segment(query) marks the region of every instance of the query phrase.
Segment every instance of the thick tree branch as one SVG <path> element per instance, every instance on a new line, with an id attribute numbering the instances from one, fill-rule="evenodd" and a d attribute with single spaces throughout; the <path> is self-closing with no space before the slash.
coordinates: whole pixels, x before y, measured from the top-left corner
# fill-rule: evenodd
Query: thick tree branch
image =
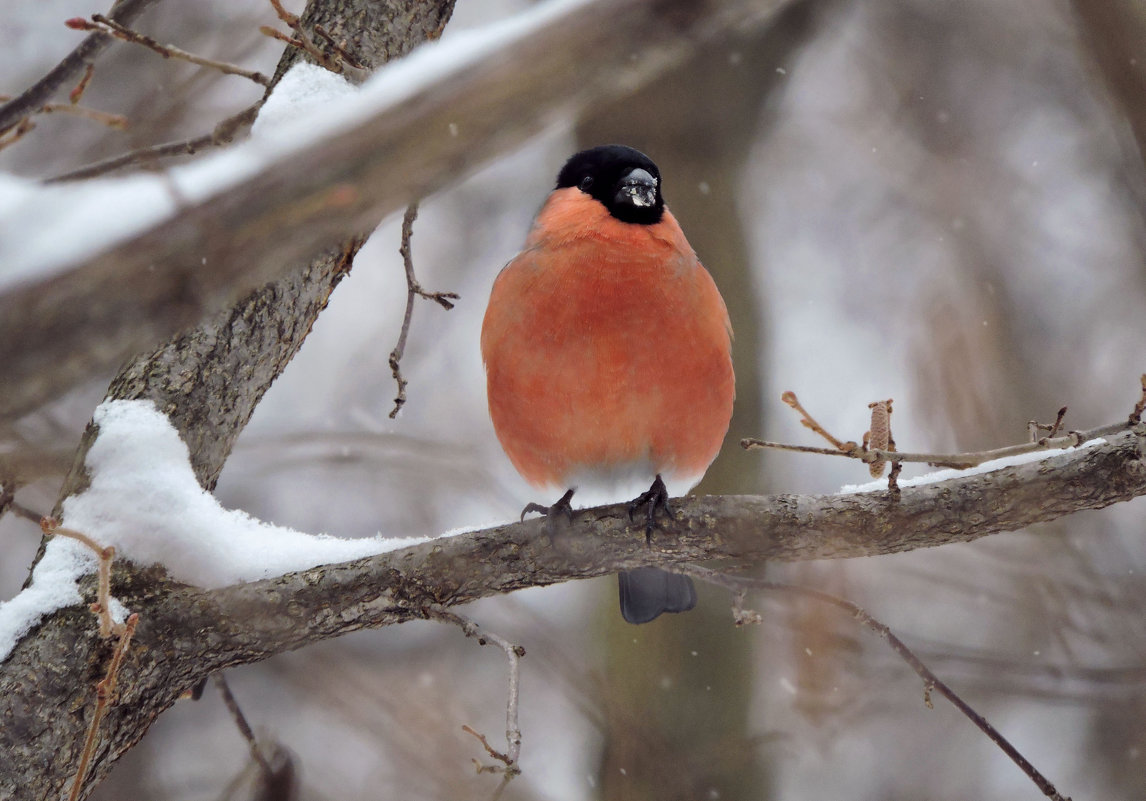
<path id="1" fill-rule="evenodd" d="M 114 367 L 131 354 L 144 350 L 316 253 L 353 234 L 371 230 L 386 215 L 458 179 L 490 157 L 520 143 L 558 117 L 632 89 L 693 52 L 697 44 L 735 25 L 761 20 L 787 0 L 712 0 L 703 4 L 690 0 L 596 0 L 479 64 L 457 71 L 348 130 L 292 154 L 254 177 L 65 272 L 14 288 L 0 297 L 0 362 L 5 365 L 6 390 L 0 397 L 0 419 L 20 415 L 85 377 Z"/>
<path id="2" fill-rule="evenodd" d="M 433 604 L 450 606 L 527 587 L 603 575 L 636 566 L 706 560 L 721 564 L 869 556 L 966 541 L 1146 495 L 1146 423 L 1101 445 L 1060 454 L 1042 461 L 903 490 L 896 502 L 885 492 L 838 496 L 731 496 L 692 498 L 677 504 L 678 517 L 646 547 L 642 531 L 631 526 L 624 504 L 581 511 L 567 530 L 551 537 L 544 520 L 509 524 L 353 562 L 320 567 L 274 579 L 210 591 L 174 584 L 151 569 L 128 568 L 115 573 L 112 590 L 128 607 L 140 613 L 140 628 L 121 669 L 119 705 L 107 710 L 92 775 L 99 776 L 143 735 L 150 723 L 186 689 L 220 668 L 254 661 L 349 631 L 427 617 Z M 43 798 L 60 792 L 79 756 L 88 719 L 91 677 L 99 675 L 109 653 L 84 608 L 60 611 L 19 644 L 0 672 L 0 750 L 10 756 L 8 769 L 0 773 L 0 794 L 15 799 Z M 58 709 L 80 710 L 57 716 Z"/>

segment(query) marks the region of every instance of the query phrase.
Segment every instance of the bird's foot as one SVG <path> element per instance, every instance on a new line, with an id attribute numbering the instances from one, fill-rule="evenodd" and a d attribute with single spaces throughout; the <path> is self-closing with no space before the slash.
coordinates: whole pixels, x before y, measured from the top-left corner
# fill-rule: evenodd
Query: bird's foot
<path id="1" fill-rule="evenodd" d="M 568 489 L 560 499 L 550 506 L 545 506 L 532 502 L 526 505 L 522 511 L 520 518 L 523 522 L 526 515 L 532 512 L 540 513 L 547 518 L 547 524 L 551 533 L 554 531 L 557 518 L 563 517 L 571 524 L 574 514 L 571 502 L 575 489 Z"/>
<path id="2" fill-rule="evenodd" d="M 664 513 L 667 518 L 675 520 L 675 515 L 668 502 L 669 494 L 660 474 L 658 474 L 648 491 L 641 494 L 627 505 L 630 522 L 634 521 L 634 515 L 642 506 L 646 506 L 645 521 L 645 532 L 646 544 L 651 543 L 651 534 L 657 526 L 656 518 L 658 510 Z"/>

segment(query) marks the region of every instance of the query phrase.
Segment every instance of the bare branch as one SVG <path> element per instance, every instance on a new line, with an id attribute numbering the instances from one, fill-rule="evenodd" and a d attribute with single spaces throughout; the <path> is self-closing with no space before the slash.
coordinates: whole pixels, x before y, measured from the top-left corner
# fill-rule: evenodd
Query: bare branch
<path id="1" fill-rule="evenodd" d="M 64 113 L 94 121 L 114 129 L 123 130 L 128 127 L 128 119 L 122 115 L 110 113 L 73 104 L 49 103 L 39 109 L 39 113 Z"/>
<path id="2" fill-rule="evenodd" d="M 480 772 L 503 772 L 509 778 L 520 773 L 519 761 L 522 737 L 519 725 L 518 707 L 519 703 L 519 659 L 525 655 L 525 649 L 495 634 L 483 630 L 472 619 L 447 609 L 440 604 L 432 604 L 427 607 L 428 613 L 433 617 L 459 626 L 468 638 L 474 638 L 483 646 L 491 642 L 503 649 L 508 661 L 508 685 L 506 723 L 507 750 L 504 754 L 492 748 L 484 736 L 468 726 L 463 726 L 464 730 L 479 739 L 489 755 L 504 764 L 500 766 L 479 768 Z"/>
<path id="3" fill-rule="evenodd" d="M 829 441 L 835 449 L 845 454 L 849 454 L 857 450 L 859 446 L 850 441 L 846 443 L 839 440 L 832 435 L 811 416 L 800 403 L 795 393 L 791 391 L 785 391 L 781 396 L 782 402 L 794 409 L 801 415 L 801 424 Z"/>
<path id="4" fill-rule="evenodd" d="M 0 107 L 0 134 L 5 133 L 44 104 L 63 86 L 73 81 L 90 66 L 113 41 L 112 37 L 104 33 L 94 33 L 89 36 L 66 57 L 42 78 L 14 99 Z M 116 0 L 108 14 L 108 18 L 123 24 L 129 24 L 157 0 Z"/>
<path id="5" fill-rule="evenodd" d="M 353 232 L 369 231 L 386 215 L 405 207 L 410 200 L 458 180 L 485 160 L 538 132 L 558 114 L 573 113 L 642 83 L 688 55 L 702 42 L 737 25 L 761 22 L 786 1 L 720 0 L 700 6 L 685 0 L 594 0 L 574 9 L 558 23 L 530 33 L 487 60 L 465 66 L 343 132 L 289 154 L 268 169 L 67 271 L 14 287 L 0 297 L 0 362 L 5 365 L 6 392 L 0 398 L 0 419 L 20 415 L 86 377 L 121 364 L 124 359 L 199 320 Z M 568 62 L 586 54 L 572 70 Z"/>
<path id="6" fill-rule="evenodd" d="M 774 582 L 748 577 L 730 575 L 696 565 L 681 565 L 675 571 L 727 589 L 734 594 L 733 609 L 737 624 L 744 622 L 760 622 L 761 616 L 754 612 L 744 612 L 742 605 L 746 589 L 774 591 L 803 596 L 834 606 L 846 612 L 861 625 L 885 641 L 924 681 L 924 698 L 927 708 L 933 708 L 929 693 L 937 691 L 946 698 L 982 731 L 1053 801 L 1071 801 L 1059 794 L 1054 785 L 1040 772 L 993 726 L 932 672 L 887 626 L 873 617 L 864 609 L 845 599 L 811 588 Z"/>
<path id="7" fill-rule="evenodd" d="M 45 536 L 61 536 L 78 541 L 94 552 L 98 559 L 97 578 L 97 601 L 90 606 L 91 610 L 98 615 L 100 636 L 106 638 L 113 635 L 123 636 L 123 624 L 115 624 L 111 614 L 110 573 L 115 554 L 115 548 L 111 546 L 104 547 L 82 532 L 62 527 L 55 518 L 45 516 L 40 519 L 40 526 Z"/>
<path id="8" fill-rule="evenodd" d="M 453 301 L 458 299 L 460 295 L 450 292 L 427 292 L 422 288 L 417 280 L 414 270 L 411 247 L 412 227 L 418 212 L 418 202 L 409 205 L 403 217 L 400 251 L 403 260 L 408 292 L 403 322 L 397 344 L 389 357 L 389 362 L 397 387 L 397 394 L 394 400 L 394 406 L 389 415 L 391 419 L 395 418 L 405 403 L 407 382 L 400 371 L 400 362 L 403 356 L 412 319 L 413 310 L 417 296 L 434 301 L 448 311 L 454 307 Z"/>
<path id="9" fill-rule="evenodd" d="M 903 490 L 897 503 L 884 492 L 837 496 L 739 496 L 688 498 L 674 504 L 678 516 L 646 545 L 641 527 L 632 527 L 624 504 L 581 511 L 557 541 L 546 535 L 544 519 L 508 524 L 339 565 L 327 565 L 282 577 L 210 591 L 186 587 L 130 566 L 122 568 L 149 579 L 123 582 L 116 595 L 148 620 L 133 652 L 131 696 L 106 715 L 107 753 L 121 753 L 141 735 L 143 726 L 201 678 L 224 667 L 246 663 L 350 631 L 424 618 L 429 604 L 448 607 L 521 588 L 608 574 L 643 565 L 662 566 L 708 560 L 725 565 L 768 560 L 803 560 L 883 554 L 973 539 L 1146 495 L 1146 463 L 1138 445 L 1146 439 L 1146 423 L 1099 445 L 1049 456 L 1044 460 Z M 0 752 L 11 754 L 9 771 L 0 774 L 0 788 L 19 800 L 45 797 L 44 789 L 60 787 L 59 769 L 32 754 L 52 752 L 68 765 L 78 757 L 82 732 L 68 715 L 51 728 L 30 724 L 37 710 L 82 705 L 84 680 L 91 670 L 89 645 L 95 636 L 81 616 L 59 613 L 19 643 L 0 671 L 0 720 Z M 42 664 L 52 664 L 56 680 L 48 684 L 35 679 Z"/>
<path id="10" fill-rule="evenodd" d="M 261 101 L 216 124 L 211 132 L 194 138 L 142 148 L 61 174 L 45 180 L 46 184 L 93 178 L 132 166 L 155 167 L 160 159 L 193 155 L 203 150 L 228 144 L 242 131 L 250 126 L 262 105 Z"/>
<path id="11" fill-rule="evenodd" d="M 22 119 L 13 127 L 8 129 L 4 132 L 0 132 L 0 151 L 16 143 L 28 133 L 36 127 L 31 115 Z"/>
<path id="12" fill-rule="evenodd" d="M 93 14 L 90 21 L 80 17 L 72 18 L 66 21 L 67 27 L 78 30 L 104 32 L 126 42 L 141 45 L 166 58 L 173 58 L 216 70 L 223 73 L 247 78 L 263 86 L 270 86 L 270 78 L 258 72 L 247 70 L 232 64 L 196 55 L 175 46 L 161 43 L 102 14 Z"/>
<path id="13" fill-rule="evenodd" d="M 872 449 L 865 451 L 858 447 L 854 451 L 793 445 L 750 438 L 743 438 L 740 443 L 744 449 L 774 449 L 853 458 L 870 464 L 878 460 L 905 463 L 924 463 L 932 466 L 959 469 L 967 469 L 992 460 L 1044 450 L 1052 450 L 1078 446 L 1090 440 L 1127 430 L 1130 426 L 1126 423 L 1115 423 L 1083 432 L 1074 431 L 1060 437 L 1050 438 L 983 451 L 955 454 L 934 454 Z"/>
<path id="14" fill-rule="evenodd" d="M 252 758 L 257 764 L 265 777 L 273 776 L 274 771 L 264 755 L 252 729 L 233 694 L 223 672 L 219 671 L 212 676 L 214 682 L 221 695 L 225 705 L 241 735 L 247 743 Z"/>
<path id="15" fill-rule="evenodd" d="M 344 65 L 339 58 L 332 57 L 318 47 L 306 32 L 302 25 L 298 16 L 286 10 L 282 5 L 280 0 L 269 0 L 280 20 L 293 31 L 294 36 L 288 36 L 268 26 L 261 26 L 259 30 L 263 34 L 279 40 L 293 47 L 297 47 L 311 57 L 319 65 L 333 72 L 341 74 L 345 71 Z M 352 64 L 358 71 L 363 69 L 356 61 Z M 325 37 L 330 45 L 334 45 L 333 39 Z M 341 57 L 341 47 L 337 51 Z"/>

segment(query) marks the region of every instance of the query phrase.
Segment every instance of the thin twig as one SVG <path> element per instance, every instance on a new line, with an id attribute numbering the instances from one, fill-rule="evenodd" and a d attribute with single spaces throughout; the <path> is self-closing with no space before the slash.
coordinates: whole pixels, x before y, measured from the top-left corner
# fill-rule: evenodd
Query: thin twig
<path id="1" fill-rule="evenodd" d="M 315 24 L 315 32 L 326 41 L 329 46 L 333 49 L 342 61 L 356 70 L 366 71 L 367 67 L 360 62 L 346 50 L 344 44 L 335 41 L 330 33 L 320 24 Z"/>
<path id="2" fill-rule="evenodd" d="M 101 720 L 114 697 L 120 669 L 127 650 L 134 635 L 139 617 L 137 613 L 133 613 L 127 619 L 119 634 L 119 638 L 104 678 L 96 685 L 96 706 L 86 735 L 83 749 L 73 784 L 67 801 L 76 801 L 80 796 L 94 749 Z"/>
<path id="3" fill-rule="evenodd" d="M 98 32 L 88 36 L 70 53 L 37 82 L 23 91 L 18 97 L 0 107 L 0 134 L 10 130 L 48 101 L 60 87 L 72 82 L 76 76 L 85 71 L 114 40 L 109 34 Z M 116 0 L 107 16 L 119 23 L 128 24 L 137 17 L 156 0 Z"/>
<path id="4" fill-rule="evenodd" d="M 222 671 L 215 673 L 212 677 L 234 722 L 247 743 L 252 757 L 259 766 L 265 777 L 273 776 L 273 769 L 263 754 L 256 737 L 232 692 Z"/>
<path id="5" fill-rule="evenodd" d="M 471 619 L 450 610 L 439 604 L 427 606 L 427 613 L 431 617 L 458 625 L 467 637 L 476 639 L 481 646 L 491 642 L 503 650 L 508 660 L 508 695 L 506 715 L 506 729 L 507 749 L 504 754 L 491 747 L 485 737 L 470 727 L 463 725 L 463 730 L 477 738 L 490 756 L 504 764 L 496 766 L 478 765 L 479 772 L 493 772 L 504 773 L 508 779 L 520 773 L 519 761 L 522 739 L 518 718 L 519 684 L 519 659 L 525 655 L 525 649 L 495 634 L 483 630 Z"/>
<path id="6" fill-rule="evenodd" d="M 740 440 L 741 447 L 748 449 L 766 448 L 854 458 L 867 463 L 880 459 L 895 462 L 925 463 L 937 467 L 965 469 L 996 459 L 1043 450 L 1049 450 L 1076 447 L 1092 439 L 1122 432 L 1131 427 L 1129 423 L 1121 422 L 1103 426 L 1083 432 L 1073 431 L 1065 435 L 1053 438 L 1043 438 L 1037 441 L 1002 447 L 997 449 L 956 454 L 935 454 L 877 450 L 871 449 L 865 452 L 858 448 L 852 451 L 794 445 L 747 438 Z"/>
<path id="7" fill-rule="evenodd" d="M 40 112 L 45 114 L 54 113 L 65 113 L 91 120 L 117 130 L 124 130 L 129 126 L 128 117 L 72 104 L 49 103 L 40 108 Z"/>
<path id="8" fill-rule="evenodd" d="M 407 382 L 401 372 L 400 363 L 403 356 L 411 324 L 414 304 L 417 297 L 434 301 L 447 311 L 454 307 L 453 301 L 459 298 L 458 294 L 450 292 L 427 292 L 422 288 L 417 280 L 414 270 L 411 247 L 412 227 L 418 213 L 418 203 L 414 202 L 408 206 L 403 217 L 399 252 L 403 259 L 408 291 L 406 307 L 402 326 L 397 343 L 389 358 L 389 365 L 397 385 L 397 394 L 394 400 L 394 406 L 389 415 L 391 419 L 395 418 L 406 402 L 406 390 Z"/>
<path id="9" fill-rule="evenodd" d="M 930 707 L 930 693 L 936 691 L 946 698 L 994 742 L 1039 788 L 1044 794 L 1055 801 L 1071 801 L 1059 793 L 1053 784 L 1044 776 L 996 729 L 964 701 L 929 669 L 888 627 L 857 605 L 845 599 L 814 589 L 740 576 L 732 576 L 713 570 L 693 565 L 681 565 L 676 568 L 678 572 L 727 589 L 735 595 L 734 612 L 748 588 L 775 591 L 805 596 L 834 606 L 847 612 L 860 624 L 884 640 L 923 679 L 925 690 L 925 703 Z"/>
<path id="10" fill-rule="evenodd" d="M 786 391 L 781 395 L 781 400 L 795 410 L 801 415 L 801 424 L 828 440 L 836 449 L 842 452 L 849 453 L 858 449 L 856 443 L 850 441 L 846 443 L 840 441 L 823 428 L 802 406 L 794 392 Z"/>
<path id="11" fill-rule="evenodd" d="M 35 128 L 35 124 L 30 116 L 22 119 L 12 128 L 0 134 L 0 151 L 16 143 L 28 133 Z"/>
<path id="12" fill-rule="evenodd" d="M 344 72 L 343 64 L 339 60 L 332 58 L 318 47 L 305 31 L 298 16 L 286 10 L 279 0 L 269 0 L 279 19 L 293 31 L 296 36 L 290 37 L 268 26 L 259 27 L 261 33 L 301 49 L 309 55 L 321 66 L 340 75 Z"/>
<path id="13" fill-rule="evenodd" d="M 261 101 L 248 108 L 219 122 L 211 132 L 194 138 L 147 147 L 101 161 L 46 179 L 43 183 L 54 183 L 92 178 L 134 165 L 148 166 L 162 158 L 191 155 L 206 149 L 230 143 L 241 129 L 252 123 L 262 105 Z"/>
<path id="14" fill-rule="evenodd" d="M 66 113 L 92 120 L 116 129 L 122 130 L 128 128 L 128 120 L 125 116 L 79 106 L 74 101 L 69 103 L 48 103 L 35 110 L 35 114 Z M 0 103 L 11 99 L 6 95 L 0 95 Z"/>
<path id="15" fill-rule="evenodd" d="M 1040 423 L 1036 420 L 1030 420 L 1027 425 L 1028 429 L 1028 441 L 1035 442 L 1040 440 L 1039 434 L 1044 431 L 1047 432 L 1046 438 L 1051 438 L 1055 437 L 1061 427 L 1064 418 L 1069 408 L 1065 406 L 1058 411 L 1055 423 L 1051 424 L 1046 424 Z"/>
<path id="16" fill-rule="evenodd" d="M 124 624 L 117 624 L 112 617 L 110 607 L 110 575 L 116 549 L 112 546 L 102 546 L 86 534 L 72 529 L 61 527 L 55 518 L 45 516 L 40 518 L 41 529 L 45 536 L 62 536 L 81 542 L 98 556 L 97 582 L 97 601 L 89 606 L 91 611 L 97 614 L 99 621 L 99 635 L 105 639 L 113 635 L 122 636 Z"/>
<path id="17" fill-rule="evenodd" d="M 173 45 L 163 44 L 102 14 L 93 14 L 90 21 L 81 17 L 70 18 L 65 23 L 69 28 L 91 32 L 101 32 L 109 34 L 123 41 L 143 46 L 166 58 L 172 58 L 189 62 L 201 66 L 217 70 L 223 73 L 247 78 L 263 86 L 270 86 L 270 78 L 256 71 L 247 70 L 236 65 L 196 55 Z"/>
<path id="18" fill-rule="evenodd" d="M 43 517 L 43 515 L 21 504 L 13 499 L 9 507 L 10 511 L 16 515 L 39 525 Z"/>

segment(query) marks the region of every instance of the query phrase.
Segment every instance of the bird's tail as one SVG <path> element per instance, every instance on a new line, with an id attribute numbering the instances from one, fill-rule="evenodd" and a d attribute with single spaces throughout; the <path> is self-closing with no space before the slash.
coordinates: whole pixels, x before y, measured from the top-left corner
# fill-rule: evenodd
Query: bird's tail
<path id="1" fill-rule="evenodd" d="M 645 567 L 618 574 L 621 613 L 626 621 L 633 624 L 648 623 L 664 612 L 677 613 L 691 610 L 697 604 L 697 595 L 692 581 L 689 577 L 664 571 L 656 568 Z"/>

